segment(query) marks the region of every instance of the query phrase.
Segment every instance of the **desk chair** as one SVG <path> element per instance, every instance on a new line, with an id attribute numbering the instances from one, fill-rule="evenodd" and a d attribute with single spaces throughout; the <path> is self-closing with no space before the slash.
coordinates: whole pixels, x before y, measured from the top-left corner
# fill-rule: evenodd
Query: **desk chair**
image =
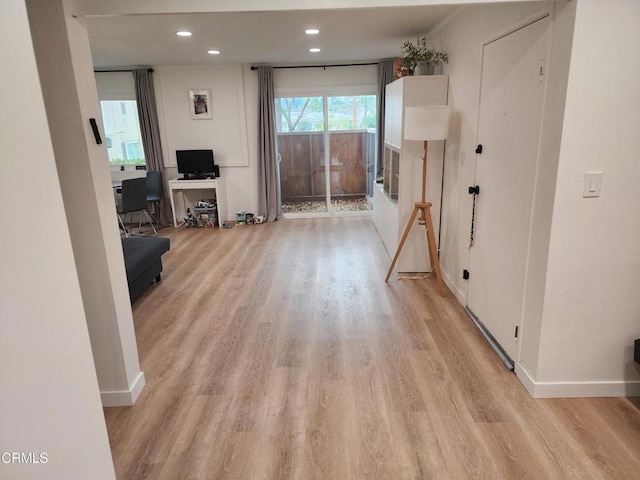
<path id="1" fill-rule="evenodd" d="M 158 171 L 148 171 L 146 175 L 146 188 L 147 194 L 146 201 L 153 204 L 153 216 L 158 225 L 160 222 L 160 202 L 163 197 L 163 185 L 162 172 Z"/>
<path id="2" fill-rule="evenodd" d="M 125 231 L 125 237 L 129 237 L 129 233 L 125 226 L 123 219 L 123 215 L 136 212 L 142 212 L 146 217 L 151 226 L 156 237 L 157 233 L 147 209 L 147 193 L 146 178 L 135 178 L 122 181 L 122 200 L 117 212 L 121 228 Z M 143 219 L 141 214 L 138 231 L 138 234 L 140 234 Z"/>

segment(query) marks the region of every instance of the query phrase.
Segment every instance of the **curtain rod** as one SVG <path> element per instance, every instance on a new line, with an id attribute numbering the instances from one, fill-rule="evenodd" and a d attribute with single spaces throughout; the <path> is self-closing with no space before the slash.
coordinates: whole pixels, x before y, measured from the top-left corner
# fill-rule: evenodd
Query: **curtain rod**
<path id="1" fill-rule="evenodd" d="M 324 69 L 332 67 L 340 67 L 357 66 L 378 65 L 378 62 L 371 62 L 367 63 L 362 63 L 340 64 L 316 65 L 307 65 L 285 66 L 277 66 L 271 67 L 274 69 L 287 69 L 310 68 L 322 68 Z M 256 66 L 251 66 L 251 70 L 253 71 L 259 68 Z"/>
<path id="2" fill-rule="evenodd" d="M 131 72 L 135 69 L 124 69 L 104 70 L 98 70 L 94 69 L 94 73 L 116 73 Z M 152 73 L 154 70 L 152 68 L 148 68 L 146 72 Z"/>

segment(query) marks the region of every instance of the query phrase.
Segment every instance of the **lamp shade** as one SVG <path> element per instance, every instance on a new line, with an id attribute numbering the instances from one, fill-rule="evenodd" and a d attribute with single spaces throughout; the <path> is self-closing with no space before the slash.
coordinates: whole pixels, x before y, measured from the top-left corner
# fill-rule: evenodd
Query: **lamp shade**
<path id="1" fill-rule="evenodd" d="M 404 138 L 408 140 L 418 140 L 422 141 L 439 140 L 443 140 L 447 138 L 448 134 L 451 111 L 450 107 L 446 105 L 428 106 L 406 107 L 405 112 Z"/>

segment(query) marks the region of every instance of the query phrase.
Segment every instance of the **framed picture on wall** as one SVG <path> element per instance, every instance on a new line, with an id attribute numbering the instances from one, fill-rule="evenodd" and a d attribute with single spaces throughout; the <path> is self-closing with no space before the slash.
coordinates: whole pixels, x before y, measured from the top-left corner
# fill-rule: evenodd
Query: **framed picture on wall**
<path id="1" fill-rule="evenodd" d="M 211 90 L 189 90 L 189 107 L 191 119 L 212 119 Z"/>

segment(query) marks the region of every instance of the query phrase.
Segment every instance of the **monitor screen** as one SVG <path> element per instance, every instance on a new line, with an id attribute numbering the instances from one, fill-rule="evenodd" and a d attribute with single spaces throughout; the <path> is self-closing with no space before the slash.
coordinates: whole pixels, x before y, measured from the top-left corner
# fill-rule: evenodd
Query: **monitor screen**
<path id="1" fill-rule="evenodd" d="M 176 153 L 178 172 L 184 174 L 190 174 L 201 175 L 214 173 L 215 169 L 214 156 L 212 150 L 177 150 Z"/>

